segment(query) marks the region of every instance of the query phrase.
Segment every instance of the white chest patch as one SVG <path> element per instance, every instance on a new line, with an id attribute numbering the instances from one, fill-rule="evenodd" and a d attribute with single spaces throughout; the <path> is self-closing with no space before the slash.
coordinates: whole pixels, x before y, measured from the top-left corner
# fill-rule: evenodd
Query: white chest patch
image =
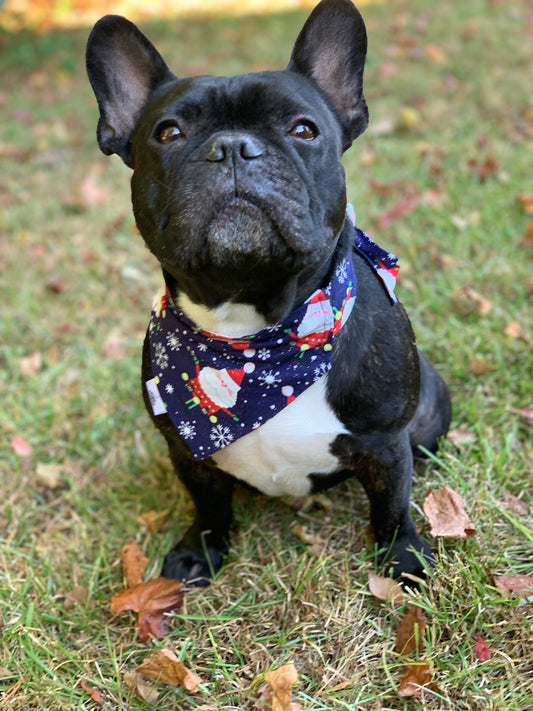
<path id="1" fill-rule="evenodd" d="M 306 496 L 311 490 L 310 473 L 331 473 L 339 469 L 339 462 L 329 451 L 329 446 L 338 434 L 348 433 L 326 402 L 326 376 L 322 377 L 278 414 L 260 427 L 216 453 L 212 458 L 221 469 L 248 483 L 269 496 Z"/>

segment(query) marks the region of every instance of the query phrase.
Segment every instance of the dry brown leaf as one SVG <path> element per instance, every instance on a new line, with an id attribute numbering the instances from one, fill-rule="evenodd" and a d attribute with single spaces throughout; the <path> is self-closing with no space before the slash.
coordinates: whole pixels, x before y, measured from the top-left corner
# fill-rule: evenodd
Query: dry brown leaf
<path id="1" fill-rule="evenodd" d="M 122 546 L 120 554 L 121 562 L 124 576 L 126 580 L 128 588 L 133 588 L 141 583 L 148 564 L 149 560 L 143 553 L 138 544 L 136 542 L 127 544 Z"/>
<path id="2" fill-rule="evenodd" d="M 469 372 L 474 375 L 481 376 L 491 372 L 494 370 L 494 366 L 486 360 L 478 357 L 475 357 L 470 360 L 468 368 Z"/>
<path id="3" fill-rule="evenodd" d="M 99 690 L 93 687 L 89 686 L 88 681 L 82 678 L 80 684 L 82 688 L 93 700 L 93 701 L 99 705 L 103 705 L 103 700 Z"/>
<path id="4" fill-rule="evenodd" d="M 166 509 L 162 511 L 152 511 L 141 514 L 140 519 L 148 528 L 151 534 L 154 535 L 160 530 L 163 524 L 169 513 L 169 509 Z"/>
<path id="5" fill-rule="evenodd" d="M 292 701 L 292 690 L 293 684 L 298 683 L 298 675 L 294 664 L 290 662 L 276 669 L 270 671 L 265 674 L 265 684 L 261 689 L 261 696 L 260 701 L 264 704 L 269 704 L 272 711 L 299 711 L 301 707 L 298 703 Z"/>
<path id="6" fill-rule="evenodd" d="M 518 196 L 518 200 L 521 204 L 525 213 L 528 214 L 533 214 L 533 193 L 523 193 Z"/>
<path id="7" fill-rule="evenodd" d="M 146 641 L 151 634 L 158 639 L 168 634 L 168 625 L 162 614 L 180 608 L 182 601 L 182 587 L 179 581 L 159 577 L 115 594 L 111 600 L 111 610 L 116 615 L 127 610 L 131 610 L 139 614 L 138 623 L 138 637 L 140 641 Z"/>
<path id="8" fill-rule="evenodd" d="M 530 512 L 530 506 L 527 501 L 521 498 L 510 495 L 508 495 L 505 501 L 501 502 L 501 506 L 506 509 L 512 512 L 522 516 L 529 516 Z"/>
<path id="9" fill-rule="evenodd" d="M 149 704 L 154 704 L 158 701 L 160 694 L 152 682 L 134 671 L 126 671 L 123 676 L 124 685 L 139 698 Z"/>
<path id="10" fill-rule="evenodd" d="M 524 574 L 506 574 L 502 575 L 492 575 L 493 582 L 500 592 L 507 596 L 526 598 L 533 596 L 533 576 Z"/>
<path id="11" fill-rule="evenodd" d="M 459 296 L 468 302 L 474 305 L 479 313 L 484 316 L 489 314 L 493 308 L 493 304 L 474 289 L 470 287 L 465 287 L 459 290 Z"/>
<path id="12" fill-rule="evenodd" d="M 135 669 L 136 673 L 140 674 L 152 680 L 183 688 L 190 693 L 196 693 L 199 684 L 202 683 L 202 679 L 194 674 L 183 665 L 172 651 L 168 649 L 162 649 L 147 657 L 141 665 Z"/>
<path id="13" fill-rule="evenodd" d="M 19 359 L 19 369 L 21 374 L 26 377 L 36 376 L 42 369 L 43 358 L 41 352 L 36 352 L 28 356 Z"/>
<path id="14" fill-rule="evenodd" d="M 59 487 L 61 483 L 61 476 L 64 472 L 65 469 L 63 465 L 42 463 L 40 461 L 36 466 L 36 478 L 39 484 L 47 487 L 53 490 Z"/>
<path id="15" fill-rule="evenodd" d="M 528 344 L 530 340 L 528 336 L 524 330 L 521 324 L 517 321 L 510 321 L 506 326 L 504 330 L 504 335 L 515 340 L 520 340 L 525 343 Z"/>
<path id="16" fill-rule="evenodd" d="M 83 585 L 81 586 L 77 586 L 70 591 L 65 594 L 64 606 L 65 610 L 71 610 L 78 606 L 82 606 L 86 604 L 89 598 L 89 585 Z"/>
<path id="17" fill-rule="evenodd" d="M 433 692 L 438 693 L 440 689 L 432 682 L 433 675 L 425 657 L 418 662 L 405 666 L 405 673 L 400 683 L 398 692 L 401 697 L 422 699 L 425 692 Z"/>
<path id="18" fill-rule="evenodd" d="M 457 429 L 448 431 L 447 437 L 452 444 L 459 448 L 463 445 L 467 445 L 471 444 L 475 442 L 477 438 L 476 434 L 467 429 L 463 428 L 464 429 Z"/>
<path id="19" fill-rule="evenodd" d="M 410 605 L 409 610 L 406 616 L 399 625 L 397 630 L 394 651 L 399 654 L 411 656 L 419 654 L 423 646 L 423 637 L 426 625 L 426 621 L 422 611 L 417 605 Z"/>
<path id="20" fill-rule="evenodd" d="M 377 599 L 389 602 L 394 605 L 402 603 L 405 597 L 405 594 L 398 582 L 390 578 L 379 576 L 370 571 L 369 576 L 369 590 Z"/>
<path id="21" fill-rule="evenodd" d="M 520 246 L 524 248 L 533 248 L 533 221 L 529 221 L 526 227 L 526 230 L 524 234 L 520 243 Z"/>
<path id="22" fill-rule="evenodd" d="M 533 406 L 526 407 L 517 409 L 513 408 L 509 408 L 511 413 L 519 415 L 527 424 L 533 425 Z"/>
<path id="23" fill-rule="evenodd" d="M 462 499 L 455 491 L 446 486 L 429 493 L 424 502 L 423 508 L 431 527 L 430 534 L 435 537 L 452 538 L 470 538 L 474 536 L 476 531 L 465 511 Z"/>
<path id="24" fill-rule="evenodd" d="M 311 551 L 318 556 L 322 553 L 326 545 L 326 541 L 316 534 L 312 534 L 308 533 L 307 528 L 303 525 L 299 525 L 292 528 L 293 533 L 305 544 L 308 545 Z"/>

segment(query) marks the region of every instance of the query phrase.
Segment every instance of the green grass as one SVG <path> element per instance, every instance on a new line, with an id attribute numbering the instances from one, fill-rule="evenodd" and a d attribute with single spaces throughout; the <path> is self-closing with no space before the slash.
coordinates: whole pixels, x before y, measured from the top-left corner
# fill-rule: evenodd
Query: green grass
<path id="1" fill-rule="evenodd" d="M 149 576 L 158 574 L 164 554 L 192 517 L 189 499 L 171 471 L 161 439 L 149 424 L 139 393 L 139 353 L 151 298 L 159 284 L 159 272 L 134 229 L 129 207 L 128 168 L 100 154 L 95 143 L 96 106 L 82 67 L 86 30 L 55 31 L 42 35 L 1 33 L 0 230 L 1 301 L 0 345 L 0 665 L 13 675 L 0 681 L 0 704 L 20 681 L 6 707 L 15 711 L 97 709 L 79 685 L 84 678 L 102 691 L 107 709 L 149 709 L 126 690 L 122 674 L 138 665 L 154 647 L 169 645 L 205 682 L 196 697 L 162 687 L 157 709 L 192 709 L 206 703 L 218 708 L 250 709 L 257 695 L 256 677 L 292 658 L 302 680 L 293 697 L 306 709 L 417 709 L 426 705 L 401 699 L 397 692 L 404 662 L 393 652 L 395 631 L 405 611 L 373 599 L 366 584 L 375 559 L 364 538 L 369 509 L 360 487 L 352 480 L 328 492 L 333 512 L 317 504 L 306 510 L 241 491 L 236 497 L 232 551 L 215 584 L 203 591 L 190 591 L 164 642 L 137 643 L 133 615 L 110 620 L 109 597 L 123 585 L 118 556 L 122 544 L 137 539 L 150 558 Z M 399 294 L 411 317 L 420 345 L 448 380 L 454 401 L 454 426 L 474 433 L 474 441 L 457 446 L 447 441 L 436 459 L 417 466 L 413 496 L 415 518 L 423 525 L 421 509 L 427 488 L 446 484 L 460 493 L 478 533 L 473 540 L 434 542 L 440 560 L 430 582 L 415 599 L 426 615 L 425 651 L 442 697 L 427 708 L 520 711 L 533 706 L 532 606 L 498 594 L 488 573 L 532 573 L 532 519 L 509 512 L 500 505 L 509 493 L 530 500 L 533 457 L 530 426 L 512 411 L 532 404 L 531 353 L 531 249 L 522 244 L 528 220 L 516 197 L 531 190 L 532 115 L 526 1 L 427 3 L 417 0 L 365 6 L 370 42 L 366 89 L 372 124 L 345 158 L 349 193 L 361 226 L 401 257 Z M 178 73 L 230 73 L 285 65 L 304 14 L 153 22 L 142 26 Z M 425 204 L 385 228 L 382 215 L 408 193 L 438 192 L 438 205 Z M 63 464 L 61 487 L 51 492 L 34 475 L 38 462 Z M 93 183 L 106 189 L 108 200 L 93 207 L 78 192 L 83 179 L 100 171 Z M 290 530 L 295 520 L 328 542 L 317 557 Z M 172 508 L 164 529 L 153 535 L 138 522 L 142 512 Z M 32 457 L 21 460 L 8 446 L 14 433 L 23 436 L 33 447 Z M 40 351 L 43 367 L 33 375 L 22 375 L 19 359 Z M 470 286 L 493 304 L 485 316 L 462 293 Z M 487 640 L 493 658 L 480 663 L 473 653 L 478 635 Z M 482 181 L 469 161 L 496 163 L 496 171 Z M 66 595 L 79 586 L 87 586 L 87 601 L 72 607 Z M 519 321 L 528 342 L 503 334 L 511 321 Z M 338 692 L 330 689 L 354 677 L 353 683 Z M 486 372 L 476 376 L 474 362 L 483 362 Z"/>

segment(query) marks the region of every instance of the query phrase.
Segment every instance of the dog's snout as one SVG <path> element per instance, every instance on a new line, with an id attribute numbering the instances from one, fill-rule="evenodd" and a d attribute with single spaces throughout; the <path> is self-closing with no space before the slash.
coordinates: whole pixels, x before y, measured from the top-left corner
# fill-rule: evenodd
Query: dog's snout
<path id="1" fill-rule="evenodd" d="M 225 132 L 214 135 L 205 145 L 205 160 L 209 162 L 223 162 L 231 159 L 235 160 L 241 158 L 246 160 L 258 158 L 262 155 L 263 151 L 261 146 L 258 140 L 250 134 L 238 132 Z"/>

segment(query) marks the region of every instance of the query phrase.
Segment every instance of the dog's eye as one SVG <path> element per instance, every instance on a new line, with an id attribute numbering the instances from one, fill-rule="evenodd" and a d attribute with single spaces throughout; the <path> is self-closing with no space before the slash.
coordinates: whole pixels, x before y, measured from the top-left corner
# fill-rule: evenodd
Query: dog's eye
<path id="1" fill-rule="evenodd" d="M 167 123 L 163 124 L 156 129 L 155 137 L 158 142 L 165 144 L 171 143 L 179 138 L 183 135 L 180 129 L 177 124 L 173 123 Z"/>
<path id="2" fill-rule="evenodd" d="M 303 140 L 313 140 L 318 135 L 318 131 L 314 125 L 307 123 L 302 122 L 297 124 L 291 129 L 290 134 L 295 137 L 299 138 Z"/>

